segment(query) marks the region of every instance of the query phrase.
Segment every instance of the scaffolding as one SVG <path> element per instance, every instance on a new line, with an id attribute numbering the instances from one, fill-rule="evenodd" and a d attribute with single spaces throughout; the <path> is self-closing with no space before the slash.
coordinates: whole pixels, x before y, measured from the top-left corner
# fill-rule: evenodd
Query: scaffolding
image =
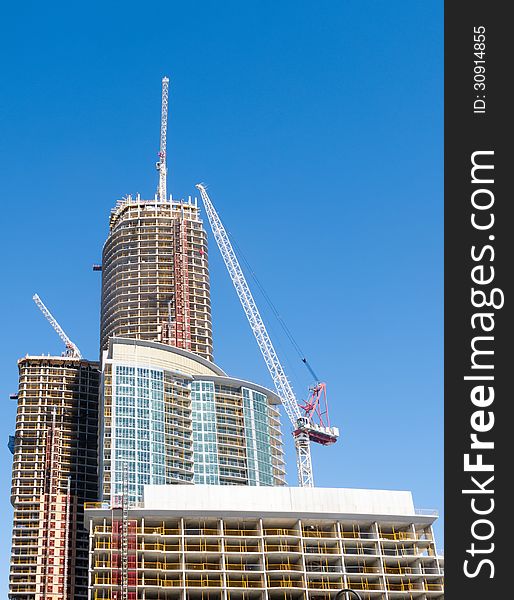
<path id="1" fill-rule="evenodd" d="M 175 249 L 174 260 L 174 264 L 175 270 L 174 274 L 175 282 L 174 305 L 175 312 L 173 324 L 169 332 L 169 343 L 175 346 L 189 351 L 192 349 L 191 342 L 191 321 L 189 277 L 188 256 L 189 252 L 188 245 L 188 231 L 187 224 L 182 215 L 178 219 L 174 224 L 174 245 Z"/>
<path id="2" fill-rule="evenodd" d="M 54 557 L 49 556 L 51 545 L 51 540 L 54 539 L 57 522 L 61 520 L 62 512 L 56 510 L 57 502 L 57 495 L 59 490 L 61 447 L 61 433 L 56 424 L 56 409 L 54 408 L 52 412 L 52 420 L 47 430 L 45 444 L 45 456 L 42 521 L 43 519 L 43 536 L 44 542 L 42 550 L 43 586 L 43 592 L 42 596 L 44 600 L 48 597 L 49 586 L 51 582 L 50 573 L 50 563 L 54 564 Z M 69 548 L 65 547 L 64 552 L 67 557 Z"/>
<path id="3" fill-rule="evenodd" d="M 129 519 L 129 504 L 128 465 L 126 462 L 123 467 L 122 494 L 114 498 L 111 505 L 112 517 L 112 528 L 110 532 L 110 540 L 109 547 L 111 551 L 111 558 L 112 578 L 109 578 L 109 584 L 115 587 L 112 592 L 112 600 L 137 600 L 137 522 Z M 107 578 L 101 577 L 102 581 Z M 99 579 L 96 575 L 95 580 Z"/>
<path id="4" fill-rule="evenodd" d="M 42 543 L 40 547 L 41 567 L 41 600 L 54 600 L 58 599 L 67 600 L 69 587 L 70 530 L 72 517 L 71 478 L 66 479 L 66 490 L 64 494 L 61 488 L 63 480 L 63 437 L 62 424 L 57 422 L 57 411 L 55 406 L 52 411 L 51 421 L 47 427 L 45 438 L 45 455 L 43 475 L 43 490 L 41 506 L 41 523 Z M 57 573 L 62 569 L 63 577 L 62 585 Z M 57 588 L 58 594 L 54 593 Z"/>

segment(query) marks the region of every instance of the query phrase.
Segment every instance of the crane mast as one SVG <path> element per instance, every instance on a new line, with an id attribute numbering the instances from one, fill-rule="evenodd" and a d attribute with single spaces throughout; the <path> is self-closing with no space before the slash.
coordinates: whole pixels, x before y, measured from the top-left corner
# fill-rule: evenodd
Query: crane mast
<path id="1" fill-rule="evenodd" d="M 36 304 L 50 324 L 65 344 L 66 348 L 65 356 L 77 358 L 83 358 L 77 346 L 69 338 L 55 319 L 37 294 L 34 294 L 33 299 Z"/>
<path id="2" fill-rule="evenodd" d="M 158 199 L 162 202 L 166 201 L 167 195 L 167 173 L 166 154 L 167 132 L 168 110 L 168 103 L 169 81 L 169 77 L 164 77 L 162 80 L 162 93 L 161 116 L 160 139 L 159 161 L 156 163 L 156 167 L 159 172 L 159 179 L 157 195 Z"/>
<path id="3" fill-rule="evenodd" d="M 282 401 L 285 410 L 294 428 L 294 436 L 297 455 L 298 484 L 303 487 L 313 487 L 314 483 L 310 448 L 309 421 L 307 417 L 302 416 L 295 394 L 281 364 L 244 275 L 227 233 L 207 193 L 204 185 L 198 183 L 197 188 L 200 192 L 211 227 L 223 259 L 233 283 L 276 389 Z"/>

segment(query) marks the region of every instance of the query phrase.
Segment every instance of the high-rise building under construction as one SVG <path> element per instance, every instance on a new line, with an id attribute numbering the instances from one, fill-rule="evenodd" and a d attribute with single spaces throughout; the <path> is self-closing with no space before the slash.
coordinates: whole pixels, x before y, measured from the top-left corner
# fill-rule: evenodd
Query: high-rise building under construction
<path id="1" fill-rule="evenodd" d="M 158 192 L 150 201 L 126 195 L 111 211 L 108 236 L 102 252 L 102 283 L 99 363 L 86 361 L 43 306 L 42 311 L 67 345 L 66 357 L 28 357 L 19 361 L 20 379 L 14 451 L 12 503 L 15 509 L 9 598 L 24 600 L 267 600 L 333 600 L 342 586 L 358 590 L 364 600 L 443 599 L 442 560 L 437 554 L 431 526 L 437 515 L 416 511 L 409 493 L 378 490 L 313 490 L 310 441 L 329 446 L 340 433 L 329 424 L 325 385 L 316 380 L 308 400 L 300 406 L 277 356 L 226 233 L 203 185 L 198 185 L 213 232 L 277 391 L 230 375 L 214 363 L 207 240 L 196 199 L 176 200 L 166 194 L 166 143 L 168 79 L 163 80 Z M 300 488 L 287 489 L 279 404 L 293 425 Z"/>
<path id="2" fill-rule="evenodd" d="M 101 329 L 101 348 L 106 350 L 110 336 L 162 342 L 193 352 L 212 361 L 212 330 L 207 247 L 207 238 L 196 204 L 189 201 L 163 201 L 156 199 L 148 201 L 128 196 L 117 204 L 110 214 L 109 235 L 103 249 L 102 268 Z"/>
<path id="3" fill-rule="evenodd" d="M 108 237 L 103 250 L 102 273 L 101 342 L 102 385 L 100 392 L 100 487 L 102 501 L 121 495 L 124 484 L 129 501 L 142 501 L 144 484 L 202 483 L 228 485 L 285 485 L 285 473 L 277 394 L 261 386 L 232 378 L 212 362 L 212 334 L 206 233 L 200 218 L 196 199 L 180 200 L 159 197 L 146 201 L 139 197 L 120 200 L 111 213 Z"/>
<path id="4" fill-rule="evenodd" d="M 14 508 L 14 518 L 10 569 L 9 598 L 23 600 L 87 599 L 88 550 L 88 538 L 83 526 L 83 503 L 98 497 L 97 456 L 99 369 L 98 363 L 72 357 L 27 356 L 18 362 L 19 371 L 18 404 L 14 439 L 11 501 Z"/>
<path id="5" fill-rule="evenodd" d="M 120 542 L 121 515 L 106 504 L 87 504 L 85 512 L 90 538 L 90 600 L 223 600 L 335 600 L 342 588 L 356 590 L 362 600 L 443 600 L 443 561 L 437 552 L 431 524 L 437 518 L 433 511 L 416 511 L 410 492 L 399 491 L 316 488 L 259 488 L 215 486 L 146 486 L 145 501 L 127 510 L 126 552 Z M 122 568 L 125 553 L 126 569 Z"/>

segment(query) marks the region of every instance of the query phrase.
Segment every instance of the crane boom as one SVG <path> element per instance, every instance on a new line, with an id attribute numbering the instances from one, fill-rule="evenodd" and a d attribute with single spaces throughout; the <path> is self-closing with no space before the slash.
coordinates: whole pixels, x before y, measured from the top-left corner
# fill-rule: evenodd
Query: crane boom
<path id="1" fill-rule="evenodd" d="M 164 77 L 162 80 L 162 95 L 161 116 L 160 139 L 159 161 L 157 162 L 156 166 L 159 172 L 158 199 L 163 202 L 166 201 L 167 195 L 167 172 L 166 155 L 167 133 L 168 111 L 168 103 L 169 81 L 169 77 Z"/>
<path id="2" fill-rule="evenodd" d="M 285 410 L 295 430 L 295 443 L 297 454 L 298 477 L 300 486 L 305 487 L 310 487 L 314 485 L 309 435 L 307 431 L 308 419 L 302 417 L 296 396 L 282 366 L 258 309 L 226 231 L 207 193 L 204 185 L 198 183 L 197 188 L 200 192 L 213 233 L 228 271 L 253 332 L 277 391 L 282 401 Z"/>
<path id="3" fill-rule="evenodd" d="M 33 299 L 36 304 L 50 324 L 59 336 L 66 346 L 66 355 L 80 359 L 82 356 L 77 346 L 69 338 L 55 319 L 37 294 L 34 294 Z"/>

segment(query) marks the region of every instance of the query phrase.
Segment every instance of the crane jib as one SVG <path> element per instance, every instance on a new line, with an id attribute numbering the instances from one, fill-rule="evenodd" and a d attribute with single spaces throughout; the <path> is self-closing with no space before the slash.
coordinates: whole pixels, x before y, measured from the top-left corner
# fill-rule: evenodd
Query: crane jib
<path id="1" fill-rule="evenodd" d="M 289 381 L 281 364 L 251 292 L 227 233 L 208 195 L 204 185 L 198 183 L 197 188 L 200 192 L 212 231 L 233 284 L 276 389 L 286 412 L 293 426 L 296 451 L 299 486 L 310 487 L 314 485 L 310 447 L 311 441 L 325 445 L 336 441 L 338 434 L 337 428 L 331 428 L 315 426 L 306 417 L 302 417 L 299 404 Z"/>

